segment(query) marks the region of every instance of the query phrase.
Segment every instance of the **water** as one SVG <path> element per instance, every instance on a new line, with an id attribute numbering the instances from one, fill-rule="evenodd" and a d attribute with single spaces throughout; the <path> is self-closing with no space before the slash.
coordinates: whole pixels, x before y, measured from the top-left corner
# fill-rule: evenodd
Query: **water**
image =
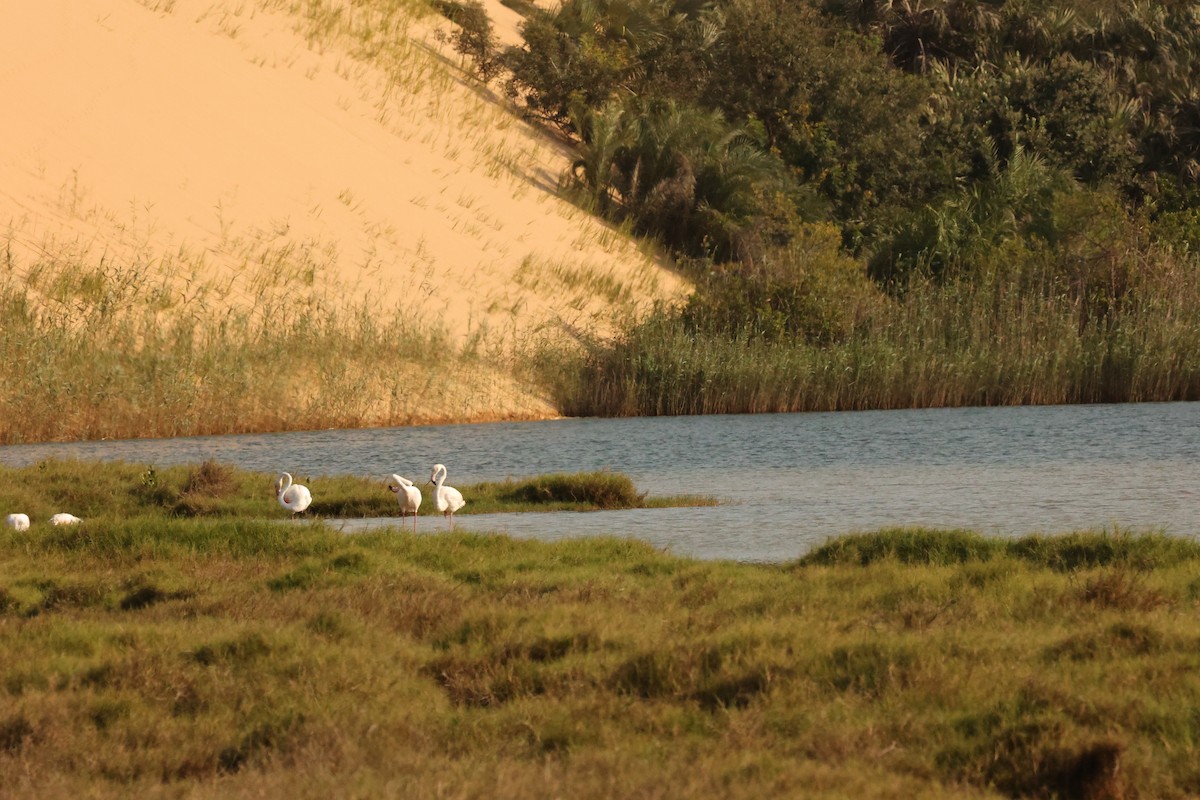
<path id="1" fill-rule="evenodd" d="M 896 525 L 968 528 L 999 536 L 1087 529 L 1160 530 L 1174 535 L 1197 536 L 1197 488 L 1200 484 L 1200 404 L 1174 403 L 1016 408 L 985 408 L 837 413 L 572 420 L 81 443 L 0 447 L 0 463 L 19 466 L 48 458 L 118 460 L 159 465 L 217 460 L 268 473 L 285 469 L 306 479 L 318 493 L 322 474 L 356 474 L 383 479 L 394 471 L 423 482 L 436 461 L 449 466 L 451 486 L 554 472 L 612 469 L 631 475 L 639 489 L 654 494 L 705 494 L 728 501 L 717 507 L 578 513 L 459 516 L 459 527 L 548 540 L 606 534 L 635 537 L 679 555 L 771 562 L 795 558 L 832 536 Z M 350 532 L 395 520 L 347 520 L 341 524 Z M 422 518 L 424 531 L 443 527 L 441 518 Z"/>

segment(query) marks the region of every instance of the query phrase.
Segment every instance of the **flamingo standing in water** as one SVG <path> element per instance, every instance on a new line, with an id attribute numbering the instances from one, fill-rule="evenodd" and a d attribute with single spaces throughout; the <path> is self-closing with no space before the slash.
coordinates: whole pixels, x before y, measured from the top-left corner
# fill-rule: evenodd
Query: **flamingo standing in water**
<path id="1" fill-rule="evenodd" d="M 275 486 L 278 501 L 286 509 L 292 512 L 292 518 L 301 513 L 308 508 L 312 501 L 310 490 L 302 484 L 293 484 L 291 473 L 283 472 L 277 480 Z"/>
<path id="2" fill-rule="evenodd" d="M 412 481 L 397 474 L 392 474 L 387 484 L 388 488 L 397 495 L 397 500 L 400 506 L 402 523 L 406 514 L 411 513 L 414 519 L 414 533 L 416 530 L 418 510 L 422 500 L 420 489 L 415 486 Z"/>
<path id="3" fill-rule="evenodd" d="M 447 475 L 447 468 L 442 464 L 435 464 L 433 470 L 430 481 L 435 487 L 434 494 L 435 507 L 445 516 L 449 518 L 449 528 L 453 529 L 453 513 L 465 505 L 465 501 L 461 493 L 455 488 L 443 485 Z"/>
<path id="4" fill-rule="evenodd" d="M 18 531 L 27 531 L 30 526 L 30 521 L 28 515 L 20 513 L 7 514 L 6 521 L 7 526 Z"/>

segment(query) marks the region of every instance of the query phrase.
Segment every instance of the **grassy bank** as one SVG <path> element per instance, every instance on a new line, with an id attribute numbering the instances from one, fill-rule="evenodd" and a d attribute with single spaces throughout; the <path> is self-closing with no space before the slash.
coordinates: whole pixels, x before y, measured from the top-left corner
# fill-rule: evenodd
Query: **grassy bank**
<path id="1" fill-rule="evenodd" d="M 0 511 L 26 513 L 33 521 L 44 520 L 63 510 L 84 518 L 118 518 L 221 517 L 263 520 L 287 518 L 291 514 L 276 503 L 274 489 L 275 474 L 258 473 L 210 460 L 199 464 L 161 467 L 123 462 L 47 461 L 20 468 L 0 467 Z M 638 491 L 630 477 L 620 473 L 602 471 L 586 473 L 554 474 L 459 486 L 468 503 L 458 514 L 510 512 L 581 511 L 717 504 L 720 499 L 700 496 L 652 496 Z M 310 488 L 314 499 L 304 516 L 311 518 L 397 517 L 400 509 L 392 492 L 386 488 L 386 477 L 296 475 L 294 479 Z M 422 486 L 426 475 L 410 475 L 423 490 L 422 515 L 435 515 L 431 486 Z"/>
<path id="2" fill-rule="evenodd" d="M 962 532 L 894 531 L 844 540 L 794 563 L 771 566 L 683 560 L 614 538 L 544 544 L 469 533 L 418 536 L 392 531 L 346 538 L 323 527 L 259 522 L 142 519 L 0 535 L 0 784 L 15 795 L 42 797 L 662 797 L 1189 797 L 1200 793 L 1197 545 L 1162 538 L 1083 535 L 999 543 Z"/>
<path id="3" fill-rule="evenodd" d="M 808 336 L 768 337 L 750 323 L 737 331 L 698 329 L 666 312 L 586 350 L 558 342 L 551 351 L 528 343 L 501 353 L 481 338 L 459 344 L 418 316 L 361 306 L 335 306 L 318 294 L 295 297 L 283 291 L 287 282 L 261 284 L 253 303 L 229 302 L 214 285 L 196 282 L 191 295 L 180 296 L 171 287 L 187 270 L 164 280 L 158 264 L 93 265 L 69 255 L 29 265 L 0 265 L 0 443 L 359 427 L 538 415 L 546 396 L 561 413 L 574 416 L 678 414 L 1177 400 L 1200 400 L 1200 291 L 1182 266 L 1142 280 L 1115 313 L 1087 316 L 1079 300 L 1049 278 L 1020 273 L 944 283 L 915 283 L 902 298 L 877 298 L 864 309 L 859 295 L 822 294 L 812 313 L 847 321 L 832 339 Z"/>

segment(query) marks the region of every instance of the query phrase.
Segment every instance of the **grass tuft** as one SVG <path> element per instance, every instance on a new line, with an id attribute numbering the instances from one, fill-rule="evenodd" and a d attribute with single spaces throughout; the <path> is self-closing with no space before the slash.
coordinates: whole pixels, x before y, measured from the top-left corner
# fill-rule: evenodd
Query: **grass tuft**
<path id="1" fill-rule="evenodd" d="M 1166 599 L 1157 591 L 1147 586 L 1143 575 L 1122 567 L 1103 570 L 1090 576 L 1078 592 L 1079 601 L 1090 606 L 1101 608 L 1114 608 L 1134 610 L 1149 610 L 1167 603 Z"/>
<path id="2" fill-rule="evenodd" d="M 207 667 L 219 664 L 241 665 L 266 656 L 271 652 L 271 647 L 261 634 L 250 632 L 235 638 L 208 645 L 203 645 L 192 651 L 191 656 L 197 663 Z"/>
<path id="3" fill-rule="evenodd" d="M 22 714 L 15 714 L 0 722 L 0 750 L 9 753 L 18 753 L 24 745 L 34 734 L 33 724 Z"/>
<path id="4" fill-rule="evenodd" d="M 631 479 L 625 475 L 603 471 L 573 474 L 555 474 L 540 476 L 497 488 L 496 496 L 500 499 L 519 503 L 575 505 L 603 509 L 636 508 L 642 504 L 645 496 L 638 493 Z"/>
<path id="5" fill-rule="evenodd" d="M 143 584 L 131 589 L 119 602 L 119 609 L 124 610 L 140 610 L 165 601 L 179 599 L 186 599 L 192 596 L 192 592 L 182 591 L 169 591 L 152 584 Z"/>
<path id="6" fill-rule="evenodd" d="M 1032 535 L 1013 540 L 990 538 L 974 532 L 959 530 L 947 531 L 905 528 L 837 537 L 814 549 L 799 560 L 799 566 L 850 564 L 866 566 L 885 560 L 915 565 L 952 565 L 985 562 L 1002 557 L 1010 557 L 1063 572 L 1110 566 L 1123 566 L 1134 570 L 1176 566 L 1200 560 L 1200 541 L 1154 533 L 1132 535 L 1122 532 L 1079 532 L 1054 536 Z M 1131 576 L 1113 574 L 1108 578 L 1109 588 L 1098 584 L 1091 590 L 1098 601 L 1103 602 L 1106 596 L 1127 591 Z M 970 574 L 980 578 L 987 573 L 976 570 Z"/>
<path id="7" fill-rule="evenodd" d="M 939 757 L 943 765 L 950 767 L 968 782 L 992 786 L 1010 796 L 1044 796 L 1088 800 L 1126 797 L 1126 785 L 1120 769 L 1127 746 L 1110 736 L 1089 736 L 1046 709 L 1023 708 L 1026 698 L 1019 697 L 1013 705 L 1002 704 L 982 714 L 965 717 L 957 726 L 969 743 L 944 751 Z"/>
<path id="8" fill-rule="evenodd" d="M 901 528 L 834 538 L 804 556 L 800 563 L 804 565 L 856 564 L 865 566 L 884 560 L 893 560 L 906 564 L 935 565 L 961 564 L 978 561 L 987 561 L 1001 554 L 1003 547 L 999 542 L 965 530 L 938 530 Z"/>
<path id="9" fill-rule="evenodd" d="M 891 691 L 905 688 L 909 682 L 909 676 L 917 667 L 918 657 L 915 649 L 907 644 L 885 644 L 872 641 L 854 643 L 835 647 L 815 667 L 814 676 L 818 683 L 826 685 L 841 693 L 851 692 L 876 700 Z"/>
<path id="10" fill-rule="evenodd" d="M 1008 546 L 1014 556 L 1061 571 L 1065 571 L 1121 565 L 1135 569 L 1175 566 L 1197 560 L 1200 556 L 1200 543 L 1195 540 L 1158 534 L 1129 535 L 1118 530 L 1111 533 L 1072 533 L 1055 536 L 1025 536 Z"/>

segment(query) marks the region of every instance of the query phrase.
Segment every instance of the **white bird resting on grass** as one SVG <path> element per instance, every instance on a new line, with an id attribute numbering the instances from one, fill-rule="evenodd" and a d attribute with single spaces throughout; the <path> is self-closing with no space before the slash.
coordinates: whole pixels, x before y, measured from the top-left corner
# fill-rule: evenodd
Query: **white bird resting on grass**
<path id="1" fill-rule="evenodd" d="M 14 513 L 6 515 L 6 525 L 18 531 L 25 531 L 29 530 L 30 522 L 28 515 L 21 513 Z"/>
<path id="2" fill-rule="evenodd" d="M 78 524 L 83 521 L 78 517 L 68 513 L 56 513 L 51 517 L 49 521 L 51 525 L 59 526 L 64 525 L 73 525 Z"/>
<path id="3" fill-rule="evenodd" d="M 278 501 L 286 509 L 292 512 L 292 518 L 306 510 L 312 502 L 312 496 L 310 490 L 302 484 L 293 484 L 291 473 L 283 472 L 277 480 L 275 486 Z"/>
<path id="4" fill-rule="evenodd" d="M 422 495 L 419 488 L 414 485 L 412 481 L 397 474 L 392 474 L 387 483 L 388 488 L 397 496 L 397 500 L 400 507 L 400 514 L 402 522 L 406 514 L 412 513 L 414 520 L 413 527 L 415 533 L 417 522 L 417 513 L 422 500 Z"/>
<path id="5" fill-rule="evenodd" d="M 443 485 L 447 475 L 447 468 L 442 464 L 435 464 L 433 470 L 430 481 L 435 486 L 434 495 L 435 508 L 449 518 L 449 528 L 453 529 L 453 513 L 465 506 L 465 501 L 461 493 L 455 488 Z"/>

